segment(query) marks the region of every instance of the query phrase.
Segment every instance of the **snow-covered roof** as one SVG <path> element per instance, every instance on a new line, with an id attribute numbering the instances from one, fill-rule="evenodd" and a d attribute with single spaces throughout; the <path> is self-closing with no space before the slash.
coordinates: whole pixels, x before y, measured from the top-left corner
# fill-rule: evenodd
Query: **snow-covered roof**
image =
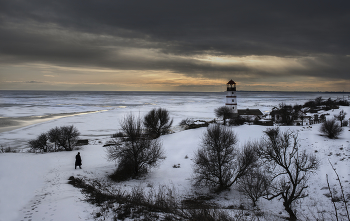
<path id="1" fill-rule="evenodd" d="M 263 113 L 258 109 L 238 109 L 238 114 L 241 115 L 253 115 L 257 116 L 259 115 L 263 115 Z"/>

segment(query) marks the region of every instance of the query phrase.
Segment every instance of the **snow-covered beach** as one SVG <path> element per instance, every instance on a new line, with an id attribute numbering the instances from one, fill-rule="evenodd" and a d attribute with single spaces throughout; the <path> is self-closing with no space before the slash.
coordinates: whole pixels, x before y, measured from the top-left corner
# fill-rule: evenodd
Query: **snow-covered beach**
<path id="1" fill-rule="evenodd" d="M 11 92 L 1 91 L 1 122 L 11 122 L 17 120 L 18 124 L 0 124 L 0 145 L 17 149 L 26 149 L 28 141 L 56 126 L 73 125 L 80 131 L 82 139 L 89 139 L 89 144 L 71 152 L 63 152 L 39 154 L 27 153 L 0 153 L 0 220 L 94 220 L 91 213 L 98 208 L 83 201 L 84 197 L 79 190 L 68 184 L 68 177 L 106 178 L 115 168 L 114 162 L 107 162 L 104 144 L 110 139 L 111 135 L 119 130 L 119 122 L 128 113 L 142 116 L 154 107 L 166 108 L 174 119 L 173 133 L 160 137 L 167 158 L 156 168 L 143 179 L 123 182 L 124 189 L 137 185 L 157 186 L 165 184 L 174 186 L 180 194 L 187 195 L 193 191 L 191 184 L 192 166 L 191 158 L 199 145 L 201 136 L 206 128 L 182 131 L 178 125 L 180 121 L 187 118 L 200 119 L 209 121 L 215 118 L 214 109 L 224 105 L 224 93 L 188 93 L 144 92 Z M 321 163 L 318 172 L 310 177 L 308 190 L 309 196 L 298 203 L 299 218 L 303 219 L 316 217 L 321 213 L 331 214 L 333 209 L 330 199 L 324 195 L 328 192 L 325 174 L 329 175 L 331 185 L 336 186 L 335 174 L 329 164 L 328 159 L 336 167 L 344 186 L 346 193 L 350 194 L 350 134 L 349 127 L 346 127 L 338 139 L 330 139 L 321 135 L 319 131 L 320 123 L 309 126 L 294 126 L 282 127 L 283 130 L 289 129 L 298 132 L 301 146 L 317 156 Z M 266 113 L 282 102 L 289 104 L 300 104 L 320 96 L 325 99 L 341 97 L 345 94 L 328 93 L 258 92 L 237 92 L 239 109 L 256 108 Z M 249 140 L 260 139 L 266 127 L 254 125 L 232 126 L 241 146 Z M 223 192 L 214 199 L 216 203 L 226 206 L 249 203 L 247 199 L 233 190 Z M 276 218 L 286 216 L 281 202 L 277 200 L 269 201 L 261 199 L 258 204 L 262 210 Z M 83 169 L 74 170 L 74 157 L 79 150 L 83 160 Z M 339 110 L 328 111 L 330 118 L 343 108 L 349 119 L 350 107 L 341 106 Z M 172 167 L 179 164 L 180 168 Z"/>

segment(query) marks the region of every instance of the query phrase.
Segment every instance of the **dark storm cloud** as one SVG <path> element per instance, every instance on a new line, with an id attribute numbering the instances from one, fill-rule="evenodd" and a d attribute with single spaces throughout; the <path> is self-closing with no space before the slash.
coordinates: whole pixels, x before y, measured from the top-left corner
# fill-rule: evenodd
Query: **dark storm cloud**
<path id="1" fill-rule="evenodd" d="M 268 71 L 254 69 L 242 64 L 219 66 L 203 61 L 181 57 L 186 56 L 213 55 L 218 56 L 272 56 L 301 59 L 304 69 L 290 68 L 291 74 L 349 79 L 350 62 L 350 24 L 349 1 L 202 1 L 143 1 L 79 1 L 63 0 L 57 1 L 41 0 L 23 1 L 0 1 L 0 63 L 43 62 L 67 66 L 92 66 L 130 70 L 168 70 L 189 75 L 211 77 L 226 77 L 232 73 L 268 76 L 276 74 Z M 155 55 L 127 54 L 126 50 L 146 49 L 155 51 Z"/>

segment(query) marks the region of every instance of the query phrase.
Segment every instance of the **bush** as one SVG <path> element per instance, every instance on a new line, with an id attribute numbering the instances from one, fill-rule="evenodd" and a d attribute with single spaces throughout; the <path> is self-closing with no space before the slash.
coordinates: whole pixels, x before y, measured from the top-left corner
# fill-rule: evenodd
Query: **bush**
<path id="1" fill-rule="evenodd" d="M 229 125 L 232 126 L 236 126 L 243 125 L 245 123 L 245 119 L 240 116 L 235 117 L 237 118 L 233 118 L 229 120 Z"/>
<path id="2" fill-rule="evenodd" d="M 125 159 L 120 159 L 119 163 L 118 161 L 117 169 L 109 176 L 113 181 L 118 182 L 124 181 L 130 179 L 134 174 L 134 170 L 133 165 L 131 160 Z M 115 153 L 116 153 L 115 149 L 112 148 L 114 147 L 107 147 L 107 151 L 112 151 Z"/>
<path id="3" fill-rule="evenodd" d="M 235 133 L 227 127 L 216 124 L 208 127 L 202 138 L 201 147 L 195 154 L 194 159 L 194 179 L 196 185 L 203 185 L 216 188 L 217 191 L 225 190 L 232 186 L 239 178 L 245 174 L 256 161 L 256 155 L 252 146 L 248 143 L 240 152 L 235 146 L 238 140 Z"/>
<path id="4" fill-rule="evenodd" d="M 69 151 L 73 150 L 76 145 L 77 140 L 80 139 L 77 137 L 81 134 L 80 133 L 73 125 L 69 126 L 65 126 L 57 127 L 50 129 L 47 133 L 43 133 L 39 135 L 36 139 L 30 140 L 28 143 L 30 148 L 35 151 L 40 150 L 45 152 L 52 151 L 64 150 Z M 48 141 L 54 143 L 54 149 L 53 147 Z"/>
<path id="5" fill-rule="evenodd" d="M 260 197 L 265 196 L 267 193 L 270 181 L 268 176 L 261 170 L 257 169 L 255 169 L 250 171 L 239 180 L 239 190 L 242 192 L 251 199 L 254 208 L 256 205 L 256 203 Z"/>
<path id="6" fill-rule="evenodd" d="M 74 186 L 80 188 L 87 198 L 86 201 L 100 206 L 100 212 L 95 213 L 95 217 L 100 217 L 100 220 L 123 220 L 129 218 L 134 218 L 144 216 L 152 219 L 145 218 L 141 220 L 159 220 L 159 212 L 167 213 L 168 220 L 180 220 L 174 218 L 179 216 L 174 214 L 183 214 L 179 209 L 180 205 L 176 191 L 172 188 L 167 186 L 161 186 L 157 189 L 152 188 L 146 192 L 143 187 L 137 186 L 132 188 L 131 191 L 124 191 L 119 188 L 115 188 L 110 183 L 102 182 L 98 180 L 86 180 L 79 178 L 72 177 L 69 178 L 69 184 Z M 115 219 L 110 219 L 111 215 Z"/>
<path id="7" fill-rule="evenodd" d="M 173 122 L 174 121 L 170 119 L 169 111 L 165 109 L 161 108 L 156 109 L 154 108 L 145 115 L 143 123 L 150 136 L 153 138 L 157 138 L 161 135 L 168 134 Z"/>
<path id="8" fill-rule="evenodd" d="M 194 208 L 179 197 L 175 188 L 170 186 L 161 185 L 157 188 L 145 188 L 141 186 L 136 186 L 129 190 L 125 190 L 107 181 L 82 179 L 71 176 L 68 183 L 75 187 L 80 188 L 82 193 L 86 196 L 86 201 L 99 206 L 99 210 L 92 215 L 98 220 L 152 220 L 156 221 L 160 220 L 165 221 L 180 220 L 227 221 L 242 221 L 255 220 L 242 211 L 233 216 L 225 209 L 212 209 L 213 205 L 207 204 L 197 204 L 200 206 Z"/>
<path id="9" fill-rule="evenodd" d="M 75 146 L 78 139 L 78 137 L 80 134 L 80 132 L 72 125 L 70 126 L 64 126 L 60 127 L 60 131 L 61 131 L 58 142 L 60 146 L 66 150 L 67 151 L 72 151 Z"/>
<path id="10" fill-rule="evenodd" d="M 123 137 L 124 137 L 124 134 L 121 132 L 116 132 L 118 133 L 112 134 L 112 138 Z"/>
<path id="11" fill-rule="evenodd" d="M 50 129 L 47 134 L 50 142 L 54 143 L 54 149 L 52 150 L 57 151 L 58 151 L 59 145 L 59 140 L 61 135 L 61 131 L 60 128 L 56 127 L 51 129 Z"/>
<path id="12" fill-rule="evenodd" d="M 31 149 L 31 150 L 35 151 L 39 150 L 44 152 L 48 152 L 52 146 L 48 144 L 48 142 L 49 138 L 46 133 L 42 133 L 36 138 L 38 139 L 31 140 L 28 142 Z"/>
<path id="13" fill-rule="evenodd" d="M 189 220 L 193 220 L 212 221 L 236 221 L 237 219 L 232 218 L 227 212 L 223 210 L 213 209 L 201 208 L 203 209 L 198 209 L 188 210 L 187 213 L 187 217 L 185 217 Z M 238 219 L 243 221 L 245 219 Z"/>
<path id="14" fill-rule="evenodd" d="M 232 111 L 229 107 L 225 106 L 221 106 L 223 107 L 220 107 L 214 110 L 216 117 L 222 117 L 223 119 L 223 125 L 226 125 L 226 119 L 230 118 L 231 114 L 232 116 Z"/>
<path id="15" fill-rule="evenodd" d="M 9 146 L 10 147 L 6 147 L 6 148 L 1 145 L 0 144 L 1 149 L 0 147 L 0 153 L 4 153 L 17 152 Z"/>
<path id="16" fill-rule="evenodd" d="M 333 116 L 340 121 L 341 125 L 342 128 L 343 126 L 343 122 L 345 118 L 345 117 L 347 114 L 348 113 L 344 112 L 344 110 L 341 110 L 338 115 Z"/>
<path id="17" fill-rule="evenodd" d="M 113 176 L 118 178 L 118 180 L 124 180 L 128 178 L 134 178 L 140 175 L 147 173 L 149 168 L 156 166 L 160 159 L 164 159 L 165 157 L 163 152 L 161 143 L 156 139 L 149 139 L 144 132 L 143 124 L 140 118 L 135 118 L 132 114 L 126 116 L 121 123 L 121 127 L 126 137 L 117 138 L 115 145 L 107 147 L 107 154 L 108 160 L 118 160 L 118 166 Z"/>
<path id="18" fill-rule="evenodd" d="M 343 128 L 338 124 L 334 118 L 333 119 L 324 121 L 321 126 L 319 131 L 331 139 L 337 138 L 343 130 Z"/>
<path id="19" fill-rule="evenodd" d="M 345 100 L 341 100 L 337 103 L 341 106 L 350 106 L 349 101 Z"/>

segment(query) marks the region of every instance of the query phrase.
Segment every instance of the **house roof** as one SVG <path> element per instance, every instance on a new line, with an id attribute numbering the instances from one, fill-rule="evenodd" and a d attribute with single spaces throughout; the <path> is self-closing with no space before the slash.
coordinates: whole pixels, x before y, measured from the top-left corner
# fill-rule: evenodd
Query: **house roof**
<path id="1" fill-rule="evenodd" d="M 258 109 L 238 109 L 238 114 L 241 115 L 253 115 L 257 116 L 259 115 L 263 115 L 263 113 Z"/>

